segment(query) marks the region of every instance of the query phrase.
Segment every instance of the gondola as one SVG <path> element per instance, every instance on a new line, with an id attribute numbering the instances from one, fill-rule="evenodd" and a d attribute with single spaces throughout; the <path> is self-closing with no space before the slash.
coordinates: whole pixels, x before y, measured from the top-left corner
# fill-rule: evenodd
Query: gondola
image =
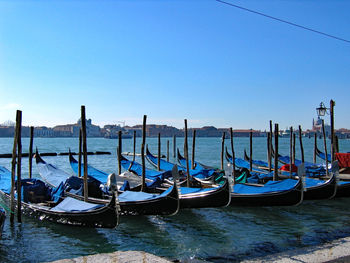
<path id="1" fill-rule="evenodd" d="M 24 215 L 35 218 L 41 221 L 45 221 L 54 222 L 60 224 L 79 226 L 90 227 L 113 228 L 117 226 L 118 220 L 118 213 L 116 205 L 116 200 L 114 196 L 105 204 L 96 204 L 88 202 L 84 202 L 70 197 L 63 197 L 59 198 L 59 201 L 53 201 L 49 196 L 35 195 L 35 190 L 40 188 L 31 187 L 32 191 L 25 195 L 25 186 L 26 184 L 43 187 L 44 186 L 47 191 L 57 190 L 59 189 L 54 189 L 37 179 L 24 179 L 22 189 L 23 193 L 21 205 L 21 210 Z M 0 194 L 8 207 L 10 207 L 11 177 L 11 172 L 4 167 L 0 167 Z"/>
<path id="2" fill-rule="evenodd" d="M 250 169 L 250 165 L 249 162 L 243 159 L 235 157 L 235 166 L 239 168 L 244 168 L 249 170 Z M 262 169 L 258 167 L 254 167 L 253 165 L 253 170 L 251 171 L 256 172 L 262 174 L 266 174 L 266 176 L 268 176 L 269 172 L 265 170 L 267 169 Z M 227 161 L 227 162 L 232 163 L 232 156 L 228 151 L 227 146 L 225 152 L 225 157 Z"/>
<path id="3" fill-rule="evenodd" d="M 342 174 L 350 174 L 350 152 L 344 153 L 335 152 L 335 158 L 338 162 L 339 166 L 339 173 Z M 316 147 L 316 155 L 320 158 L 324 160 L 325 160 L 325 153 L 321 151 Z M 330 164 L 331 162 L 331 154 L 327 154 L 327 159 Z"/>
<path id="4" fill-rule="evenodd" d="M 296 180 L 290 179 L 286 179 L 281 181 L 275 182 L 269 182 L 264 185 L 249 184 L 243 183 L 234 184 L 233 188 L 231 192 L 231 206 L 284 206 L 297 205 L 301 203 L 303 199 L 303 186 L 302 182 L 300 178 Z"/>
<path id="5" fill-rule="evenodd" d="M 259 160 L 252 160 L 252 164 L 256 167 L 258 167 L 260 169 L 267 170 L 269 168 L 269 164 L 266 162 Z M 250 158 L 247 154 L 245 149 L 244 151 L 244 160 L 248 161 L 249 162 L 250 162 Z M 274 169 L 274 164 L 271 163 L 271 169 Z M 280 167 L 282 166 L 278 166 L 278 169 L 282 168 Z M 227 153 L 227 149 L 226 147 L 226 151 Z"/>
<path id="6" fill-rule="evenodd" d="M 175 215 L 179 209 L 179 193 L 176 179 L 174 184 L 161 194 L 156 194 L 132 191 L 125 191 L 118 196 L 120 209 L 120 215 Z M 36 161 L 40 176 L 48 183 L 55 186 L 59 183 L 64 182 L 71 176 L 51 164 L 47 164 L 40 156 L 37 151 L 36 156 Z M 104 203 L 109 202 L 110 195 L 106 199 L 89 197 L 89 200 L 96 203 Z M 66 194 L 78 199 L 82 199 L 81 194 L 76 194 L 69 192 L 65 192 Z M 75 178 L 79 177 L 74 176 Z"/>
<path id="7" fill-rule="evenodd" d="M 336 196 L 337 190 L 337 185 L 336 174 L 333 172 L 331 178 L 324 180 L 316 178 L 305 177 L 305 187 L 304 200 L 311 200 L 330 199 Z M 267 162 L 252 160 L 252 163 L 262 169 L 266 168 Z M 290 176 L 289 172 L 285 171 L 280 171 L 279 177 L 284 178 L 289 178 Z M 246 161 L 249 163 L 250 159 L 246 153 L 246 151 L 244 151 Z M 273 173 L 269 173 L 270 181 L 273 177 Z M 232 160 L 232 155 L 231 157 L 228 152 L 227 154 Z M 269 176 L 264 175 L 265 180 Z M 292 177 L 296 176 L 293 172 Z"/>
<path id="8" fill-rule="evenodd" d="M 326 156 L 325 153 L 319 150 L 317 146 L 316 148 L 316 155 L 323 160 L 326 160 Z M 327 161 L 330 162 L 331 162 L 331 154 L 327 154 Z"/>
<path id="9" fill-rule="evenodd" d="M 194 169 L 197 170 L 218 170 L 210 166 L 205 165 L 197 161 L 194 161 Z M 186 167 L 186 158 L 183 157 L 180 152 L 178 148 L 177 151 L 177 158 L 178 162 L 181 166 Z M 189 167 L 192 167 L 192 163 L 190 159 L 189 162 Z"/>
<path id="10" fill-rule="evenodd" d="M 186 187 L 180 186 L 180 208 L 197 208 L 214 207 L 218 207 L 227 206 L 230 202 L 230 190 L 229 183 L 226 179 L 224 184 L 217 186 L 213 186 L 204 188 Z M 136 175 L 138 176 L 142 176 L 142 171 L 140 163 L 130 161 L 122 155 L 121 157 L 122 163 L 123 168 L 128 169 Z M 148 169 L 146 171 L 151 178 L 157 178 L 157 174 L 162 178 L 169 178 L 169 176 L 165 175 L 164 176 L 164 172 L 160 172 Z M 78 164 L 73 156 L 70 159 L 71 165 L 75 174 L 77 171 Z M 89 165 L 91 170 L 87 171 L 92 171 L 97 170 Z"/>
<path id="11" fill-rule="evenodd" d="M 191 168 L 189 172 L 191 177 L 199 181 L 204 183 L 208 182 L 213 183 L 214 181 L 216 176 L 218 176 L 218 175 L 214 169 L 197 169 L 199 170 L 194 169 L 193 171 Z M 158 158 L 151 153 L 148 148 L 148 146 L 146 146 L 146 158 L 149 162 L 152 165 L 156 168 L 158 168 Z M 170 171 L 175 164 L 172 163 L 160 158 L 160 170 L 165 171 Z M 182 166 L 178 166 L 179 171 L 183 174 L 187 174 L 187 170 L 186 168 Z"/>
<path id="12" fill-rule="evenodd" d="M 298 180 L 289 179 L 285 179 L 281 181 L 270 181 L 263 185 L 235 184 L 231 193 L 231 206 L 286 206 L 299 205 L 303 200 L 303 186 L 301 178 L 296 179 Z"/>

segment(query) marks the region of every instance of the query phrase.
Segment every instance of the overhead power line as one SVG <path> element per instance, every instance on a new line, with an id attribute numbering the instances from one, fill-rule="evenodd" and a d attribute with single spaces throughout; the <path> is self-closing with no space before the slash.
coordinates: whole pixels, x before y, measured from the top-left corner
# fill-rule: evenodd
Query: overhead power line
<path id="1" fill-rule="evenodd" d="M 215 1 L 237 8 L 256 14 L 284 23 L 310 31 L 316 33 L 329 37 L 335 39 L 349 43 L 350 43 L 350 41 L 336 36 L 332 35 L 319 31 L 313 29 L 300 25 L 294 23 L 278 18 L 272 16 L 256 11 L 240 6 L 227 2 L 220 0 L 215 0 Z"/>

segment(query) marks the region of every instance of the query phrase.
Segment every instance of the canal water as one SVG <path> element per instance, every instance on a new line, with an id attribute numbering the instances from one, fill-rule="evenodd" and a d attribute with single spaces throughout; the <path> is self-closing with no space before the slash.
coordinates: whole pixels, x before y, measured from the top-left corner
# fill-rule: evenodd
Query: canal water
<path id="1" fill-rule="evenodd" d="M 41 262 L 116 251 L 140 250 L 183 262 L 190 262 L 200 260 L 212 262 L 237 262 L 241 260 L 307 246 L 317 245 L 350 235 L 350 197 L 330 200 L 306 201 L 295 207 L 263 207 L 253 208 L 231 207 L 181 210 L 177 215 L 171 217 L 159 216 L 122 217 L 119 226 L 115 229 L 92 229 L 66 226 L 38 221 L 24 217 L 22 225 L 17 223 L 11 227 L 7 218 L 4 228 L 3 236 L 0 242 L 0 262 Z M 112 155 L 88 155 L 88 162 L 95 167 L 108 173 L 117 172 L 117 161 L 116 154 L 117 140 L 100 138 L 88 138 L 88 151 L 110 151 Z M 212 166 L 220 167 L 221 138 L 196 138 L 196 160 Z M 73 151 L 78 151 L 78 138 L 35 138 L 34 145 L 41 152 L 67 152 L 69 147 Z M 266 138 L 253 138 L 253 159 L 266 160 Z M 54 157 L 42 157 L 47 161 L 72 174 L 67 155 Z M 249 138 L 234 138 L 236 156 L 243 157 L 243 149 L 249 149 Z M 303 138 L 306 161 L 313 161 L 313 138 Z M 0 153 L 12 153 L 13 138 L 0 138 Z M 279 144 L 280 154 L 289 155 L 289 138 L 281 138 Z M 162 154 L 166 154 L 166 143 L 170 140 L 170 160 L 172 161 L 173 138 L 162 138 Z M 151 151 L 157 154 L 157 138 L 146 138 Z M 132 139 L 123 139 L 123 152 L 132 152 Z M 350 140 L 339 140 L 340 151 L 350 151 Z M 22 158 L 23 177 L 28 177 L 28 158 Z M 10 159 L 0 159 L 0 164 L 11 170 Z M 22 140 L 23 152 L 27 152 L 29 141 L 27 137 Z M 177 147 L 183 150 L 183 138 L 177 138 Z M 33 177 L 39 177 L 35 163 L 33 163 Z M 137 138 L 137 151 L 140 152 L 141 138 Z M 299 144 L 297 143 L 297 157 L 300 156 Z M 319 148 L 323 149 L 322 140 L 319 140 Z M 229 148 L 230 142 L 226 139 L 226 144 Z"/>

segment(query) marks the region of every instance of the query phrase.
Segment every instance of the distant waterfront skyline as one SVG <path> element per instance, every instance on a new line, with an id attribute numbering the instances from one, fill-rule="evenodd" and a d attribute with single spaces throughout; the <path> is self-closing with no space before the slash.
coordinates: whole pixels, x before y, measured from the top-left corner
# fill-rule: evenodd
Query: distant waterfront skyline
<path id="1" fill-rule="evenodd" d="M 350 44 L 332 39 L 262 17 L 209 0 L 197 1 L 10 1 L 0 1 L 0 123 L 10 120 L 14 121 L 17 109 L 23 110 L 23 125 L 44 126 L 50 127 L 77 122 L 80 116 L 80 105 L 86 105 L 86 116 L 99 126 L 125 123 L 131 126 L 142 123 L 142 116 L 147 114 L 147 124 L 161 124 L 182 128 L 186 117 L 189 127 L 214 126 L 220 128 L 249 129 L 264 130 L 269 128 L 269 119 L 279 124 L 280 130 L 300 125 L 305 129 L 311 129 L 313 118 L 317 118 L 316 109 L 322 100 L 328 108 L 330 99 L 335 100 L 335 128 L 350 128 L 348 107 L 350 79 Z M 350 40 L 349 16 L 350 2 L 329 0 L 317 1 L 281 1 L 263 0 L 233 1 L 226 1 L 238 5 Z M 324 118 L 329 123 L 329 115 Z"/>

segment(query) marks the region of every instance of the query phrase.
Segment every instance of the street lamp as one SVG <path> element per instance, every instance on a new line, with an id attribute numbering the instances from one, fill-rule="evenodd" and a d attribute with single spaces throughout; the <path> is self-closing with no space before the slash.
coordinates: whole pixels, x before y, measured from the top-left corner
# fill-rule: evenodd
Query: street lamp
<path id="1" fill-rule="evenodd" d="M 317 109 L 316 107 L 317 114 L 320 118 L 320 116 L 325 116 L 326 112 L 328 114 L 330 114 L 326 111 L 330 109 L 328 108 L 326 108 L 324 103 L 322 102 L 321 102 L 319 107 Z"/>

